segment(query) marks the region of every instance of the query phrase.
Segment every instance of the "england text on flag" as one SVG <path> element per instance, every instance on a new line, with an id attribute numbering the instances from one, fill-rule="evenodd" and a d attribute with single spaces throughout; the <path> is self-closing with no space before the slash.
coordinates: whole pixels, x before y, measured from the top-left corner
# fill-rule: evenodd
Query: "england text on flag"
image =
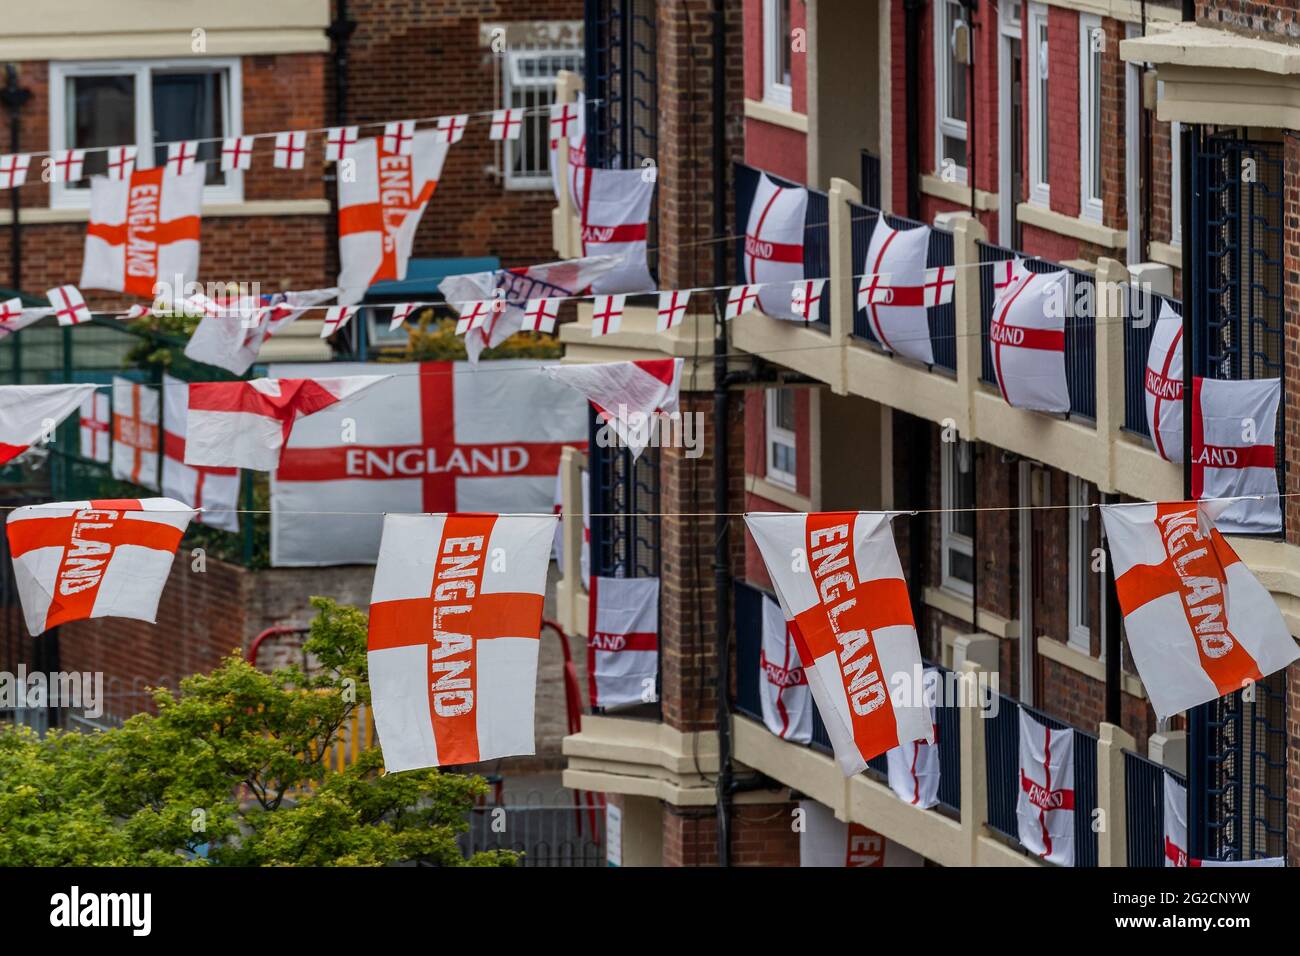
<path id="1" fill-rule="evenodd" d="M 1049 862 L 1071 867 L 1074 862 L 1075 794 L 1073 755 L 1074 730 L 1070 729 L 1051 729 L 1029 715 L 1022 707 L 1019 712 L 1020 784 L 1017 803 L 1018 834 L 1021 843 L 1032 853 Z"/>
<path id="2" fill-rule="evenodd" d="M 591 703 L 592 707 L 613 708 L 657 701 L 659 578 L 627 578 L 592 576 L 589 589 L 588 654 L 587 658 Z"/>
<path id="3" fill-rule="evenodd" d="M 804 259 L 804 233 L 808 194 L 807 189 L 777 182 L 765 173 L 760 173 L 747 222 L 742 263 L 745 282 L 751 285 L 771 285 L 759 291 L 759 303 L 764 313 L 774 318 L 803 321 L 804 316 L 795 314 L 792 308 L 790 289 L 792 283 L 805 278 Z"/>

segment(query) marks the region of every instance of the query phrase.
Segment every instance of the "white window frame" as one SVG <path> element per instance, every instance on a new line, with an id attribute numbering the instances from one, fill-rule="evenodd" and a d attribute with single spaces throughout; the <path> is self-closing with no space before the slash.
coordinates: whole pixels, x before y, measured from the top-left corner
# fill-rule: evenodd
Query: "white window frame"
<path id="1" fill-rule="evenodd" d="M 765 436 L 765 449 L 766 461 L 765 476 L 768 481 L 792 490 L 797 488 L 797 475 L 780 469 L 775 463 L 774 447 L 778 445 L 789 447 L 796 462 L 798 453 L 797 435 L 795 431 L 777 425 L 778 415 L 777 403 L 781 392 L 788 391 L 793 402 L 795 395 L 793 389 L 769 388 L 766 393 Z"/>
<path id="2" fill-rule="evenodd" d="M 957 0 L 940 0 L 933 7 L 934 60 L 935 68 L 935 171 L 942 174 L 944 168 L 944 137 L 963 140 L 966 144 L 968 164 L 970 143 L 967 122 L 952 118 L 949 114 L 951 105 L 948 101 L 950 70 L 966 68 L 954 62 L 953 36 L 950 31 L 939 29 L 948 22 L 951 8 L 956 8 L 958 20 L 967 24 L 967 42 L 971 42 L 969 25 L 965 18 L 965 10 Z M 968 170 L 966 164 L 954 167 L 957 182 L 964 184 L 968 182 Z"/>
<path id="3" fill-rule="evenodd" d="M 1043 56 L 1040 46 L 1039 35 L 1040 28 L 1046 31 L 1048 24 L 1048 11 L 1046 6 L 1031 2 L 1026 20 L 1027 28 L 1024 54 L 1028 59 L 1028 164 L 1029 202 L 1045 206 L 1050 206 L 1050 181 L 1040 147 L 1043 125 L 1046 121 L 1050 105 L 1040 102 L 1039 87 L 1042 79 L 1050 79 L 1050 51 L 1046 57 L 1047 74 L 1042 76 Z"/>
<path id="4" fill-rule="evenodd" d="M 1093 100 L 1093 67 L 1100 73 L 1103 68 L 1104 36 L 1102 49 L 1094 53 L 1092 46 L 1093 32 L 1102 30 L 1100 17 L 1089 14 L 1079 14 L 1080 37 L 1079 58 L 1080 145 L 1079 153 L 1080 173 L 1080 217 L 1092 221 L 1101 222 L 1103 218 L 1102 173 L 1105 158 L 1101 155 L 1102 141 L 1101 103 Z M 1090 157 L 1095 146 L 1098 152 L 1098 167 L 1095 179 Z"/>
<path id="5" fill-rule="evenodd" d="M 515 78 L 517 64 L 523 60 L 553 57 L 576 58 L 577 64 L 576 73 L 581 71 L 583 51 L 575 47 L 523 47 L 508 50 L 502 59 L 500 105 L 502 109 L 520 107 L 514 100 L 514 94 L 519 91 L 529 90 L 550 91 L 549 102 L 553 103 L 556 84 L 555 74 L 545 77 Z M 549 168 L 549 143 L 542 143 L 542 161 L 548 166 L 535 176 L 527 176 L 514 173 L 514 157 L 518 150 L 527 148 L 526 124 L 518 138 L 497 143 L 499 165 L 505 189 L 513 190 L 543 190 L 552 188 L 552 177 Z"/>
<path id="6" fill-rule="evenodd" d="M 69 148 L 65 138 L 66 115 L 66 82 L 73 77 L 125 75 L 133 76 L 135 81 L 135 137 L 133 145 L 138 147 L 137 165 L 141 168 L 152 168 L 154 159 L 155 143 L 153 134 L 152 86 L 150 78 L 153 72 L 209 70 L 225 70 L 227 79 L 223 99 L 223 130 L 226 137 L 242 136 L 242 73 L 240 57 L 225 58 L 121 60 L 117 61 L 51 62 L 49 80 L 49 149 L 53 152 Z M 224 184 L 204 186 L 203 203 L 243 203 L 243 171 L 231 170 L 224 173 Z M 90 188 L 61 183 L 50 183 L 50 208 L 90 208 Z"/>
<path id="7" fill-rule="evenodd" d="M 1089 543 L 1091 522 L 1095 519 L 1090 506 L 1091 496 L 1088 483 L 1072 474 L 1069 479 L 1068 600 L 1068 645 L 1086 655 L 1091 656 L 1092 625 L 1085 622 L 1091 611 L 1089 602 L 1092 573 L 1092 553 Z"/>
<path id="8" fill-rule="evenodd" d="M 1170 245 L 1179 249 L 1182 244 L 1182 162 L 1181 123 L 1172 120 L 1169 124 L 1170 149 Z M 1164 81 L 1157 81 L 1157 102 L 1164 99 Z"/>
<path id="9" fill-rule="evenodd" d="M 778 5 L 789 2 L 791 11 L 791 24 L 793 24 L 793 4 L 796 0 L 763 0 L 763 102 L 787 110 L 792 109 L 792 85 L 781 82 L 777 79 L 781 55 L 781 43 L 790 43 L 790 38 L 780 36 L 779 26 L 780 20 Z M 793 74 L 793 57 L 791 70 Z"/>
<path id="10" fill-rule="evenodd" d="M 1020 200 L 1012 192 L 1013 170 L 1014 159 L 1011 154 L 1014 139 L 1011 127 L 1011 98 L 1013 87 L 1011 68 L 1010 45 L 1012 41 L 1021 41 L 1023 34 L 1019 2 L 1000 4 L 999 10 L 998 73 L 998 125 L 999 241 L 1002 246 L 1011 247 L 1015 204 Z"/>
<path id="11" fill-rule="evenodd" d="M 951 572 L 950 554 L 954 551 L 970 558 L 973 566 L 974 562 L 974 543 L 971 537 L 954 530 L 953 522 L 955 502 L 952 492 L 954 478 L 960 467 L 958 457 L 963 446 L 967 447 L 971 459 L 969 467 L 974 468 L 974 446 L 962 440 L 940 442 L 941 473 L 941 585 L 946 590 L 968 597 L 973 595 L 973 583 L 956 577 Z"/>
<path id="12" fill-rule="evenodd" d="M 1130 265 L 1143 261 L 1146 253 L 1141 244 L 1143 214 L 1141 196 L 1141 145 L 1143 141 L 1143 114 L 1140 97 L 1142 69 L 1141 63 L 1127 62 L 1125 67 L 1125 187 L 1127 222 L 1126 261 Z M 1141 25 L 1127 24 L 1126 37 L 1133 38 L 1141 35 Z"/>

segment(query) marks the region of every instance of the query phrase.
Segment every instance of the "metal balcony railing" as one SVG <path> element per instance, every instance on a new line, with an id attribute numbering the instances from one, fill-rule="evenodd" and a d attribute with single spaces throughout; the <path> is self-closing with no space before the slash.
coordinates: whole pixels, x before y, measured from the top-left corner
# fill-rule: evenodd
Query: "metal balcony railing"
<path id="1" fill-rule="evenodd" d="M 1151 437 L 1146 411 L 1145 384 L 1145 368 L 1157 321 L 1165 304 L 1181 317 L 1183 305 L 1178 300 L 1132 285 L 1130 289 L 1124 332 L 1124 417 L 1122 426 L 1124 430 L 1148 439 Z"/>
<path id="2" fill-rule="evenodd" d="M 1163 777 L 1168 774 L 1181 785 L 1186 786 L 1185 778 L 1137 754 L 1125 751 L 1124 756 L 1126 811 L 1126 862 L 1129 867 L 1163 867 L 1166 857 L 1164 834 L 1164 798 Z"/>

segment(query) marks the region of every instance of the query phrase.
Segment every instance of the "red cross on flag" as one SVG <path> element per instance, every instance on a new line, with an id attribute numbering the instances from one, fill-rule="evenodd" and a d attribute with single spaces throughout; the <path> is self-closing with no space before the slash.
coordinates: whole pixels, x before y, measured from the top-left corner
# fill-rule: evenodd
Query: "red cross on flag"
<path id="1" fill-rule="evenodd" d="M 324 339 L 346 327 L 358 312 L 358 306 L 333 306 L 326 309 L 319 338 Z"/>
<path id="2" fill-rule="evenodd" d="M 795 314 L 791 307 L 790 284 L 805 278 L 804 261 L 804 234 L 808 193 L 803 187 L 780 186 L 765 173 L 761 173 L 748 217 L 742 261 L 746 283 L 758 286 L 771 285 L 760 295 L 762 312 L 774 318 L 803 321 L 803 316 Z"/>
<path id="3" fill-rule="evenodd" d="M 358 142 L 358 126 L 345 126 L 343 127 L 333 127 L 328 129 L 326 137 L 325 158 L 326 162 L 337 162 L 347 157 L 351 152 L 351 147 Z"/>
<path id="4" fill-rule="evenodd" d="M 524 108 L 507 108 L 493 111 L 490 124 L 489 139 L 495 141 L 515 140 L 519 138 L 525 113 Z"/>
<path id="5" fill-rule="evenodd" d="M 1030 716 L 1024 708 L 1019 708 L 1020 786 L 1017 803 L 1018 837 L 1025 848 L 1046 861 L 1066 866 L 1074 866 L 1074 837 L 1075 815 L 1073 752 L 1074 733 L 1073 729 L 1053 730 Z"/>
<path id="6" fill-rule="evenodd" d="M 415 120 L 401 120 L 385 124 L 382 140 L 382 152 L 391 155 L 407 156 L 412 155 L 414 144 Z"/>
<path id="7" fill-rule="evenodd" d="M 864 309 L 875 339 L 884 349 L 932 366 L 934 359 L 928 319 L 926 295 L 927 273 L 926 265 L 930 240 L 930 229 L 925 226 L 902 230 L 891 228 L 883 214 L 878 216 L 872 234 L 858 288 L 858 307 Z"/>
<path id="8" fill-rule="evenodd" d="M 840 820 L 824 805 L 812 800 L 801 800 L 799 805 L 803 818 L 803 826 L 799 837 L 800 867 L 891 867 L 924 867 L 924 858 L 914 851 L 859 823 Z"/>
<path id="9" fill-rule="evenodd" d="M 1010 283 L 995 300 L 988 333 L 995 375 L 1004 400 L 1012 406 L 1041 412 L 1062 413 L 1071 410 L 1065 366 L 1065 311 L 1069 276 L 1065 270 L 1033 274 L 1022 264 L 1016 266 Z"/>
<path id="10" fill-rule="evenodd" d="M 166 168 L 175 175 L 182 176 L 193 172 L 196 166 L 199 141 L 181 141 L 168 144 L 166 164 Z"/>
<path id="11" fill-rule="evenodd" d="M 9 336 L 33 324 L 46 316 L 53 314 L 53 309 L 46 307 L 23 308 L 21 297 L 15 297 L 0 302 L 0 341 Z"/>
<path id="12" fill-rule="evenodd" d="M 58 323 L 61 326 L 72 326 L 88 321 L 93 317 L 78 287 L 69 284 L 47 290 L 46 294 Z"/>
<path id="13" fill-rule="evenodd" d="M 759 307 L 761 285 L 744 285 L 733 287 L 729 290 L 724 315 L 726 320 L 730 321 L 751 310 Z"/>
<path id="14" fill-rule="evenodd" d="M 933 730 L 933 742 L 917 741 L 904 742 L 887 752 L 888 781 L 891 788 L 901 800 L 920 809 L 930 809 L 938 804 L 938 792 L 941 773 L 938 724 L 935 715 L 935 704 L 940 687 L 941 677 L 937 668 L 926 668 L 923 674 L 923 691 Z"/>
<path id="15" fill-rule="evenodd" d="M 30 154 L 9 154 L 0 156 L 0 189 L 16 188 L 25 184 L 30 161 Z"/>
<path id="16" fill-rule="evenodd" d="M 1300 655 L 1274 600 L 1232 549 L 1216 525 L 1216 514 L 1225 508 L 1226 502 L 1176 502 L 1103 506 L 1101 510 L 1119 599 L 1133 661 L 1158 717 L 1162 719 L 1240 689 L 1288 665 Z"/>
<path id="17" fill-rule="evenodd" d="M 173 563 L 174 554 L 194 511 L 168 497 L 48 503 L 18 508 L 8 517 L 7 532 L 17 586 L 29 632 L 34 636 L 70 621 L 111 616 L 154 622 L 161 593 Z"/>
<path id="18" fill-rule="evenodd" d="M 489 299 L 462 302 L 455 305 L 459 314 L 456 330 L 457 335 L 464 335 L 473 330 L 481 329 L 488 325 L 489 319 L 503 310 L 504 304 L 500 299 Z"/>
<path id="19" fill-rule="evenodd" d="M 85 153 L 85 149 L 57 150 L 47 161 L 47 168 L 49 172 L 51 182 L 75 182 L 82 179 Z"/>
<path id="20" fill-rule="evenodd" d="M 613 708 L 657 701 L 659 581 L 658 577 L 626 578 L 591 576 L 589 591 L 588 651 L 587 660 L 591 707 Z"/>
<path id="21" fill-rule="evenodd" d="M 819 322 L 822 313 L 823 291 L 826 283 L 826 279 L 814 279 L 796 283 L 792 288 L 791 303 L 791 309 L 793 313 L 808 322 Z"/>
<path id="22" fill-rule="evenodd" d="M 558 298 L 529 299 L 524 311 L 524 318 L 521 325 L 521 331 L 531 331 L 549 334 L 554 333 L 556 326 L 560 305 L 563 300 Z"/>
<path id="23" fill-rule="evenodd" d="M 80 409 L 79 422 L 79 452 L 82 458 L 107 465 L 111 461 L 110 398 L 108 393 L 100 389 L 87 396 Z"/>
<path id="24" fill-rule="evenodd" d="M 398 152 L 389 148 L 390 137 L 361 139 L 350 151 L 356 162 L 355 178 L 339 180 L 339 241 L 341 268 L 338 285 L 344 290 L 340 300 L 344 305 L 358 301 L 368 287 L 379 281 L 404 279 L 416 231 L 440 177 L 447 150 L 446 144 L 438 141 L 436 132 L 425 130 L 403 139 L 407 152 Z"/>
<path id="25" fill-rule="evenodd" d="M 757 544 L 792 632 L 815 700 L 842 771 L 848 777 L 862 771 L 869 760 L 905 741 L 932 740 L 932 722 L 929 709 L 913 699 L 894 700 L 891 690 L 899 675 L 910 682 L 922 664 L 908 593 L 892 534 L 890 513 L 832 512 L 828 513 L 749 513 L 745 523 Z"/>
<path id="26" fill-rule="evenodd" d="M 1183 320 L 1162 299 L 1159 316 L 1156 321 L 1149 349 L 1144 378 L 1145 404 L 1149 431 L 1158 454 L 1167 461 L 1180 463 L 1184 460 L 1183 437 L 1183 355 L 1182 344 Z"/>
<path id="27" fill-rule="evenodd" d="M 599 363 L 548 365 L 545 369 L 552 378 L 576 390 L 589 400 L 597 414 L 616 434 L 622 444 L 632 449 L 634 459 L 648 445 L 652 437 L 651 419 L 656 415 L 671 416 L 678 412 L 681 375 L 684 359 L 676 358 Z"/>
<path id="28" fill-rule="evenodd" d="M 593 305 L 591 333 L 592 337 L 600 337 L 616 333 L 620 330 L 625 306 L 626 295 L 599 295 L 594 298 Z"/>
<path id="29" fill-rule="evenodd" d="M 254 138 L 250 136 L 223 138 L 221 153 L 220 166 L 221 171 L 248 170 L 251 166 L 251 161 L 254 144 Z"/>
<path id="30" fill-rule="evenodd" d="M 419 305 L 416 303 L 398 303 L 393 306 L 389 326 L 389 331 L 394 331 L 403 325 Z"/>
<path id="31" fill-rule="evenodd" d="M 368 658 L 373 710 L 387 772 L 469 763 L 534 752 L 534 709 L 539 638 L 550 547 L 557 520 L 553 514 L 457 514 L 401 515 L 385 515 L 370 608 Z"/>
<path id="32" fill-rule="evenodd" d="M 269 304 L 256 297 L 250 296 L 235 298 L 224 303 L 217 303 L 204 297 L 191 312 L 203 315 L 184 350 L 186 358 L 242 375 L 253 365 L 265 340 L 281 332 L 308 310 L 336 298 L 341 290 L 335 288 L 292 291 L 270 297 Z"/>
<path id="33" fill-rule="evenodd" d="M 53 429 L 95 392 L 95 384 L 55 385 L 0 385 L 0 464 L 10 461 L 47 436 L 53 438 Z"/>
<path id="34" fill-rule="evenodd" d="M 113 380 L 113 440 L 111 474 L 115 478 L 158 491 L 159 433 L 161 407 L 159 391 L 155 388 L 115 376 Z"/>
<path id="35" fill-rule="evenodd" d="M 570 197 L 575 205 L 585 164 L 585 95 L 579 92 L 575 102 L 559 102 L 551 104 L 549 131 L 550 165 L 554 194 L 559 201 L 562 185 L 566 183 Z M 561 138 L 568 138 L 568 167 L 565 171 L 559 168 L 558 149 Z"/>
<path id="36" fill-rule="evenodd" d="M 192 383 L 189 394 L 185 463 L 194 466 L 231 467 L 270 471 L 279 465 L 281 451 L 296 421 L 336 406 L 389 377 L 385 375 L 358 375 L 315 379 L 285 379 L 269 378 L 232 382 Z M 338 416 L 329 416 L 340 435 L 343 427 Z"/>
<path id="37" fill-rule="evenodd" d="M 306 131 L 287 131 L 277 133 L 274 140 L 273 163 L 274 168 L 291 169 L 303 169 L 305 159 Z"/>
<path id="38" fill-rule="evenodd" d="M 468 123 L 468 114 L 456 114 L 458 115 L 442 116 L 436 119 L 435 131 L 440 141 L 447 144 L 454 144 L 461 141 Z"/>
<path id="39" fill-rule="evenodd" d="M 761 613 L 762 639 L 759 662 L 759 688 L 764 723 L 770 731 L 783 739 L 805 744 L 811 741 L 813 705 L 807 677 L 799 656 L 793 635 L 777 602 L 763 596 Z"/>
<path id="40" fill-rule="evenodd" d="M 591 288 L 598 293 L 634 293 L 654 290 L 656 284 L 650 273 L 646 259 L 649 215 L 656 183 L 653 169 L 612 170 L 583 167 L 575 200 L 578 212 L 583 256 L 614 256 L 620 260 L 619 265 L 596 279 Z"/>
<path id="41" fill-rule="evenodd" d="M 1191 444 L 1191 493 L 1194 498 L 1226 498 L 1240 496 L 1261 496 L 1223 503 L 1227 506 L 1215 516 L 1215 524 L 1221 532 L 1249 534 L 1272 533 L 1282 531 L 1282 515 L 1277 481 L 1275 440 L 1281 393 L 1281 379 L 1224 380 L 1195 377 L 1193 381 L 1193 414 Z"/>
<path id="42" fill-rule="evenodd" d="M 690 291 L 671 290 L 659 293 L 656 328 L 660 333 L 678 326 L 683 322 L 688 306 L 690 298 Z"/>
<path id="43" fill-rule="evenodd" d="M 107 171 L 109 179 L 120 180 L 129 179 L 136 166 L 138 151 L 137 146 L 119 146 L 109 148 L 107 155 Z"/>
<path id="44" fill-rule="evenodd" d="M 1162 774 L 1164 822 L 1163 831 L 1164 863 L 1165 867 L 1185 867 L 1189 866 L 1187 822 L 1187 792 L 1185 787 L 1177 782 L 1168 772 Z"/>
<path id="45" fill-rule="evenodd" d="M 200 223 L 204 174 L 201 168 L 184 175 L 174 175 L 168 167 L 133 171 L 126 180 L 92 177 L 90 220 L 86 236 L 81 285 L 151 298 L 157 295 L 159 281 L 182 287 L 197 276 L 200 251 Z"/>
<path id="46" fill-rule="evenodd" d="M 564 447 L 586 446 L 589 416 L 580 397 L 539 371 L 541 363 L 502 359 L 475 368 L 466 363 L 436 362 L 382 366 L 392 376 L 359 396 L 345 413 L 359 424 L 353 441 L 346 441 L 334 416 L 315 416 L 298 421 L 271 482 L 271 556 L 275 566 L 309 566 L 374 563 L 378 549 L 381 523 L 375 515 L 334 515 L 328 521 L 295 512 L 391 512 L 418 513 L 520 510 L 551 511 L 554 482 Z M 372 372 L 374 364 L 271 365 L 270 374 L 296 378 Z"/>
<path id="47" fill-rule="evenodd" d="M 236 468 L 195 467 L 185 464 L 185 445 L 187 429 L 189 383 L 164 374 L 163 381 L 163 433 L 162 490 L 164 495 L 186 503 L 198 510 L 194 520 L 204 525 L 232 532 L 239 531 L 239 504 L 240 474 Z"/>

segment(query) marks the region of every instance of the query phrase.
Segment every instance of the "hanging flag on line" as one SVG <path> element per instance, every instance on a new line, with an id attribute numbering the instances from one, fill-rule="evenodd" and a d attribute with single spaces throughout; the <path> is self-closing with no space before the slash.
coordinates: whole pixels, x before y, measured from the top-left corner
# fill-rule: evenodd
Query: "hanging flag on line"
<path id="1" fill-rule="evenodd" d="M 599 337 L 616 333 L 620 330 L 624 311 L 626 295 L 597 295 L 593 301 L 592 324 L 592 337 Z"/>
<path id="2" fill-rule="evenodd" d="M 609 709 L 657 701 L 659 577 L 629 578 L 591 576 L 589 591 L 588 652 L 587 660 L 591 706 Z"/>
<path id="3" fill-rule="evenodd" d="M 521 134 L 525 112 L 524 108 L 507 108 L 493 111 L 490 124 L 489 139 L 494 141 L 517 140 Z"/>
<path id="4" fill-rule="evenodd" d="M 0 464 L 10 461 L 47 436 L 52 439 L 54 428 L 82 404 L 97 389 L 95 384 L 53 385 L 0 385 Z"/>
<path id="5" fill-rule="evenodd" d="M 1185 457 L 1183 442 L 1183 351 L 1182 347 L 1183 319 L 1162 299 L 1149 349 L 1144 378 L 1145 405 L 1149 432 L 1158 454 L 1167 461 L 1182 463 Z"/>
<path id="6" fill-rule="evenodd" d="M 928 365 L 934 365 L 933 347 L 930 335 L 926 298 L 927 278 L 926 266 L 930 241 L 930 229 L 924 226 L 900 230 L 890 226 L 882 212 L 876 219 L 858 287 L 858 307 L 864 310 L 873 334 L 883 349 Z"/>
<path id="7" fill-rule="evenodd" d="M 0 340 L 33 324 L 46 316 L 53 314 L 53 309 L 49 307 L 43 307 L 23 308 L 21 297 L 14 297 L 0 303 Z"/>
<path id="8" fill-rule="evenodd" d="M 546 371 L 551 377 L 580 392 L 591 404 L 604 423 L 615 432 L 621 442 L 632 450 L 634 460 L 652 439 L 651 420 L 656 414 L 670 416 L 678 411 L 683 358 L 600 363 L 546 365 Z"/>
<path id="9" fill-rule="evenodd" d="M 1074 730 L 1053 730 L 1031 717 L 1023 708 L 1019 708 L 1020 787 L 1017 802 L 1018 836 L 1025 848 L 1046 861 L 1066 866 L 1074 866 L 1075 790 L 1073 756 Z"/>
<path id="10" fill-rule="evenodd" d="M 113 436 L 111 473 L 113 477 L 158 492 L 160 398 L 158 389 L 115 375 L 112 382 L 113 398 Z"/>
<path id="11" fill-rule="evenodd" d="M 190 173 L 195 169 L 198 150 L 198 141 L 183 141 L 170 143 L 167 150 L 166 169 L 176 176 L 183 176 Z"/>
<path id="12" fill-rule="evenodd" d="M 25 184 L 30 161 L 30 154 L 10 154 L 0 156 L 0 189 L 16 188 Z"/>
<path id="13" fill-rule="evenodd" d="M 76 149 L 72 150 L 57 150 L 47 160 L 46 166 L 50 175 L 50 181 L 54 183 L 65 182 L 76 182 L 83 178 L 83 171 L 85 150 Z"/>
<path id="14" fill-rule="evenodd" d="M 64 285 L 46 291 L 46 293 L 59 325 L 64 326 L 76 325 L 90 320 L 92 315 L 79 289 L 73 285 Z"/>
<path id="15" fill-rule="evenodd" d="M 305 158 L 306 132 L 302 131 L 288 131 L 276 134 L 273 151 L 273 164 L 274 168 L 291 169 L 303 169 Z"/>
<path id="16" fill-rule="evenodd" d="M 933 742 L 917 741 L 903 742 L 887 752 L 888 783 L 900 800 L 920 809 L 928 809 L 937 805 L 941 773 L 938 724 L 935 714 L 935 706 L 941 678 L 938 669 L 930 667 L 923 672 L 924 691 L 933 733 Z"/>
<path id="17" fill-rule="evenodd" d="M 1194 377 L 1193 384 L 1191 451 L 1191 492 L 1193 498 L 1228 498 L 1242 496 L 1259 496 L 1228 502 L 1215 515 L 1215 525 L 1224 533 L 1259 534 L 1282 532 L 1283 524 L 1277 479 L 1275 438 L 1282 393 L 1281 379 L 1223 380 Z"/>
<path id="18" fill-rule="evenodd" d="M 250 169 L 254 142 L 254 138 L 250 136 L 223 138 L 220 163 L 220 169 L 224 171 L 245 170 Z"/>
<path id="19" fill-rule="evenodd" d="M 549 334 L 554 333 L 556 327 L 560 305 L 562 300 L 557 298 L 529 299 L 524 311 L 524 317 L 521 327 L 521 331 L 531 331 Z"/>
<path id="20" fill-rule="evenodd" d="M 777 602 L 765 596 L 761 599 L 762 644 L 759 661 L 759 682 L 763 719 L 768 729 L 782 739 L 805 744 L 811 741 L 813 705 L 808 680 L 791 630 Z"/>
<path id="21" fill-rule="evenodd" d="M 326 139 L 325 158 L 326 162 L 337 162 L 351 155 L 351 149 L 358 141 L 358 126 L 345 126 L 343 127 L 333 127 L 328 129 Z"/>
<path id="22" fill-rule="evenodd" d="M 137 146 L 118 146 L 109 149 L 107 155 L 107 171 L 109 179 L 118 180 L 129 180 L 135 168 L 138 152 Z"/>
<path id="23" fill-rule="evenodd" d="M 255 297 L 245 296 L 220 304 L 204 298 L 195 313 L 203 316 L 183 352 L 187 358 L 242 375 L 254 364 L 266 339 L 281 332 L 310 309 L 335 299 L 341 293 L 338 288 L 286 292 L 272 296 Z"/>
<path id="24" fill-rule="evenodd" d="M 661 292 L 659 296 L 656 327 L 658 332 L 663 332 L 680 325 L 684 319 L 690 299 L 690 290 L 684 291 L 673 290 Z"/>
<path id="25" fill-rule="evenodd" d="M 792 288 L 791 297 L 791 309 L 793 313 L 807 322 L 816 322 L 820 320 L 822 312 L 823 292 L 826 279 L 816 279 L 797 283 Z"/>
<path id="26" fill-rule="evenodd" d="M 185 463 L 185 446 L 187 430 L 189 383 L 164 374 L 163 379 L 163 431 L 162 490 L 164 495 L 186 503 L 196 509 L 195 521 L 204 525 L 232 532 L 239 531 L 239 505 L 240 473 L 234 468 L 195 467 Z"/>
<path id="27" fill-rule="evenodd" d="M 394 331 L 405 323 L 417 307 L 417 303 L 399 303 L 394 305 L 389 326 L 389 331 Z"/>
<path id="28" fill-rule="evenodd" d="M 108 465 L 111 461 L 110 398 L 107 391 L 100 389 L 87 396 L 81 405 L 79 421 L 80 456 L 88 460 Z"/>
<path id="29" fill-rule="evenodd" d="M 435 131 L 440 141 L 447 144 L 454 144 L 460 142 L 463 137 L 468 121 L 468 114 L 458 114 L 449 116 L 442 116 L 437 118 Z"/>
<path id="30" fill-rule="evenodd" d="M 743 285 L 730 288 L 728 295 L 725 311 L 725 320 L 730 321 L 751 310 L 759 307 L 761 285 Z"/>
<path id="31" fill-rule="evenodd" d="M 320 338 L 324 339 L 346 327 L 357 313 L 359 306 L 332 306 L 325 311 Z"/>

